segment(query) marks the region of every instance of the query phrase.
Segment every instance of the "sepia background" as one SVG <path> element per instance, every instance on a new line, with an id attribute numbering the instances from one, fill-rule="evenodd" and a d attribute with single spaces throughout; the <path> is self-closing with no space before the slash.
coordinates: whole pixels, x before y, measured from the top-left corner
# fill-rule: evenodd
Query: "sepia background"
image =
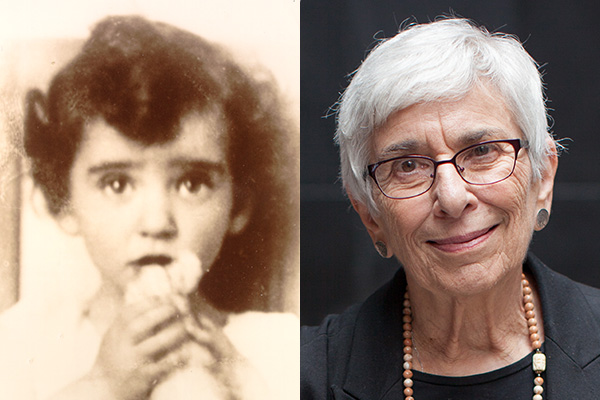
<path id="1" fill-rule="evenodd" d="M 503 0 L 499 1 L 457 0 L 453 1 L 431 0 L 332 0 L 326 1 L 304 0 L 301 7 L 301 161 L 301 320 L 303 324 L 318 324 L 325 314 L 340 312 L 351 304 L 362 300 L 393 275 L 398 267 L 396 260 L 382 260 L 375 251 L 368 235 L 343 193 L 338 177 L 338 154 L 333 142 L 335 117 L 325 118 L 348 83 L 348 75 L 355 70 L 378 39 L 393 36 L 404 21 L 427 22 L 452 11 L 486 26 L 491 31 L 499 31 L 517 35 L 525 44 L 525 48 L 541 65 L 554 124 L 552 129 L 558 138 L 572 138 L 563 142 L 569 149 L 560 158 L 552 213 L 548 227 L 534 236 L 532 250 L 552 268 L 578 281 L 600 287 L 600 141 L 600 48 L 597 44 L 600 33 L 597 17 L 600 6 L 591 2 L 566 2 L 555 0 Z"/>
<path id="2" fill-rule="evenodd" d="M 99 280 L 80 239 L 64 235 L 45 211 L 41 195 L 33 189 L 28 177 L 21 145 L 24 94 L 27 89 L 37 87 L 45 91 L 51 77 L 75 55 L 97 21 L 106 15 L 137 14 L 152 20 L 163 21 L 193 32 L 209 40 L 225 45 L 243 65 L 253 67 L 264 66 L 263 73 L 272 74 L 279 85 L 291 119 L 299 126 L 299 31 L 300 27 L 299 0 L 207 0 L 198 1 L 182 0 L 159 1 L 111 0 L 78 1 L 70 0 L 45 1 L 27 0 L 1 3 L 0 8 L 0 145 L 0 261 L 0 312 L 19 299 L 28 298 L 51 299 L 59 304 L 70 299 L 88 297 L 95 289 Z M 278 292 L 273 294 L 274 308 L 299 313 L 299 256 L 298 245 L 295 249 L 290 255 L 287 269 L 276 276 Z M 290 132 L 290 141 L 298 153 L 298 132 Z"/>

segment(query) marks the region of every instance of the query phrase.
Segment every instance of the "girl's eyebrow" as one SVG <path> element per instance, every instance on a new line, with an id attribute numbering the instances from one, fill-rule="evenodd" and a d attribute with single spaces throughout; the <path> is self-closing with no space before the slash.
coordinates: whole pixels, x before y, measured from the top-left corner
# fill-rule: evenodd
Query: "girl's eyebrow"
<path id="1" fill-rule="evenodd" d="M 226 163 L 218 161 L 209 161 L 183 158 L 173 160 L 168 163 L 168 167 L 175 167 L 190 170 L 201 170 L 219 173 L 225 173 L 227 169 Z M 107 161 L 91 166 L 88 170 L 88 175 L 95 175 L 111 171 L 128 170 L 134 169 L 139 167 L 142 163 L 129 161 Z"/>
<path id="2" fill-rule="evenodd" d="M 219 161 L 209 161 L 193 159 L 183 158 L 179 158 L 181 159 L 176 159 L 169 162 L 169 166 L 171 166 L 189 169 L 195 169 L 212 170 L 218 172 L 224 172 L 227 170 L 226 163 Z"/>
<path id="3" fill-rule="evenodd" d="M 129 161 L 106 161 L 96 165 L 92 165 L 88 170 L 88 174 L 93 175 L 91 174 L 96 174 L 108 171 L 117 170 L 126 170 L 135 168 L 139 164 Z"/>

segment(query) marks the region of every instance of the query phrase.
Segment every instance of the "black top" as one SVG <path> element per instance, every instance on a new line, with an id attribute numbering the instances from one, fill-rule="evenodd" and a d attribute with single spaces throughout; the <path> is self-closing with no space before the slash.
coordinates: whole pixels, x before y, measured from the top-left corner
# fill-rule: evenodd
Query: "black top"
<path id="1" fill-rule="evenodd" d="M 404 272 L 400 269 L 394 278 L 361 304 L 356 305 L 339 315 L 329 315 L 319 327 L 303 327 L 301 341 L 301 400 L 343 399 L 382 400 L 403 399 L 402 358 L 402 341 L 398 339 L 398 332 L 402 332 L 402 322 L 397 311 L 401 308 L 406 282 Z M 523 267 L 531 272 L 538 287 L 542 308 L 545 333 L 544 351 L 548 361 L 548 368 L 543 376 L 545 380 L 543 398 L 549 400 L 600 398 L 600 290 L 576 283 L 550 269 L 530 254 Z M 467 377 L 441 377 L 414 371 L 415 399 L 471 399 L 476 398 L 495 399 L 530 399 L 533 395 L 533 373 L 531 369 L 531 355 L 507 367 L 484 374 Z"/>
<path id="2" fill-rule="evenodd" d="M 533 380 L 536 375 L 532 368 L 533 352 L 516 362 L 497 370 L 482 374 L 460 377 L 451 377 L 428 374 L 413 370 L 414 392 L 415 399 L 437 399 L 460 400 L 487 399 L 512 400 L 517 399 L 529 399 L 533 394 Z M 399 399 L 403 399 L 402 394 L 403 386 L 397 384 L 387 395 Z"/>

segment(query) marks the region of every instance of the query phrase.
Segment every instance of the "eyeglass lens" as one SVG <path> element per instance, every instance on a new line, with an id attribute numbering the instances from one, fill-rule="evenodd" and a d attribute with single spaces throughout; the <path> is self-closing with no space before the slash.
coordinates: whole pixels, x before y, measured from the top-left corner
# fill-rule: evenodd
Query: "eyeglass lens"
<path id="1" fill-rule="evenodd" d="M 392 198 L 405 198 L 417 196 L 427 191 L 432 186 L 438 165 L 445 163 L 453 163 L 461 177 L 470 184 L 482 185 L 495 183 L 507 178 L 512 174 L 516 161 L 517 148 L 511 142 L 499 141 L 491 141 L 468 147 L 458 152 L 452 160 L 436 161 L 430 158 L 422 156 L 414 156 L 400 157 L 386 161 L 378 165 L 374 171 L 374 177 L 383 194 Z"/>

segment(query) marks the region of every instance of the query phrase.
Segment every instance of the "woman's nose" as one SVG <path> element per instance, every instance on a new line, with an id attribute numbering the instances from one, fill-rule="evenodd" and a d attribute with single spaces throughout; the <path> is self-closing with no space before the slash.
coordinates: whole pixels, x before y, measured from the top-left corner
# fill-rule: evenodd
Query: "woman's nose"
<path id="1" fill-rule="evenodd" d="M 469 184 L 462 179 L 454 165 L 450 163 L 439 165 L 437 169 L 434 185 L 432 189 L 435 197 L 434 212 L 439 216 L 457 218 L 461 216 L 465 210 L 474 204 L 474 195 L 468 189 Z"/>
<path id="2" fill-rule="evenodd" d="M 177 225 L 173 213 L 171 201 L 167 191 L 161 188 L 157 188 L 153 190 L 148 190 L 141 202 L 139 221 L 139 232 L 141 236 L 156 239 L 168 240 L 174 238 L 177 234 Z"/>

